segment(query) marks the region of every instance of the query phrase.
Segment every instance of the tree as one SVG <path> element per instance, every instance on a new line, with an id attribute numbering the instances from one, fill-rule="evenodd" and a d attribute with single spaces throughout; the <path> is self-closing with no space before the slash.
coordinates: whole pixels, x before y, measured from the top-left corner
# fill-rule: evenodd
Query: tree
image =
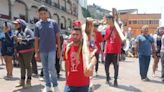
<path id="1" fill-rule="evenodd" d="M 82 7 L 82 12 L 84 17 L 86 18 L 87 17 L 91 17 L 91 15 L 89 11 L 88 10 L 88 9 Z"/>

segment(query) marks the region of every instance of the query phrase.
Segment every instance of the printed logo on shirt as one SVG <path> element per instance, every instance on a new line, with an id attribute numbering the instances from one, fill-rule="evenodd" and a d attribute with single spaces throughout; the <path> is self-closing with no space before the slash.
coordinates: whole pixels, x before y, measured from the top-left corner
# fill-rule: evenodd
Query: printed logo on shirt
<path id="1" fill-rule="evenodd" d="M 111 33 L 110 42 L 110 43 L 114 43 L 116 38 L 116 32 L 115 31 Z"/>
<path id="2" fill-rule="evenodd" d="M 49 29 L 54 29 L 54 27 L 52 23 L 49 25 Z"/>
<path id="3" fill-rule="evenodd" d="M 77 53 L 76 52 L 72 52 L 70 56 L 71 58 L 71 72 L 77 72 L 78 71 L 77 67 L 78 69 L 78 66 L 80 63 L 79 59 L 77 57 Z"/>

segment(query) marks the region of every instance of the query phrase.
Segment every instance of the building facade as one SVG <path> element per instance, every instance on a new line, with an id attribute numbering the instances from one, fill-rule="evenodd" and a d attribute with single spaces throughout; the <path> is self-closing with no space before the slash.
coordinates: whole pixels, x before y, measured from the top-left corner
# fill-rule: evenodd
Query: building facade
<path id="1" fill-rule="evenodd" d="M 149 26 L 149 30 L 150 34 L 154 34 L 156 31 L 156 30 L 159 26 L 160 21 L 161 17 L 161 14 L 160 13 L 144 14 L 138 14 L 138 9 L 136 14 L 126 13 L 121 13 L 120 16 L 122 23 L 123 21 L 124 26 L 124 30 L 127 31 L 128 31 L 128 30 L 132 32 L 133 36 L 135 37 L 140 34 L 141 34 L 141 29 L 143 25 L 147 25 Z"/>
<path id="2" fill-rule="evenodd" d="M 37 13 L 38 8 L 42 5 L 44 5 L 48 7 L 49 13 L 50 18 L 55 19 L 59 25 L 60 25 L 61 29 L 65 29 L 73 27 L 72 26 L 72 22 L 78 18 L 78 8 L 79 4 L 78 0 L 0 0 L 0 24 L 2 24 L 4 20 L 5 21 L 12 21 L 18 18 L 21 18 L 27 21 L 28 23 L 33 24 L 39 19 Z"/>

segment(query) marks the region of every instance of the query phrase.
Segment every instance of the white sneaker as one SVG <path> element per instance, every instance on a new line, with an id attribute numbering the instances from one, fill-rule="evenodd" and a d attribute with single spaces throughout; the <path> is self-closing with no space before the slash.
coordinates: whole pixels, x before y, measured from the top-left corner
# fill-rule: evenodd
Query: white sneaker
<path id="1" fill-rule="evenodd" d="M 51 88 L 46 86 L 43 90 L 42 92 L 52 92 Z"/>
<path id="2" fill-rule="evenodd" d="M 54 87 L 54 92 L 60 92 L 58 87 L 56 87 L 58 86 Z"/>
<path id="3" fill-rule="evenodd" d="M 40 81 L 44 81 L 44 78 L 42 77 L 39 78 Z"/>
<path id="4" fill-rule="evenodd" d="M 91 83 L 89 86 L 89 92 L 94 92 L 94 84 Z"/>

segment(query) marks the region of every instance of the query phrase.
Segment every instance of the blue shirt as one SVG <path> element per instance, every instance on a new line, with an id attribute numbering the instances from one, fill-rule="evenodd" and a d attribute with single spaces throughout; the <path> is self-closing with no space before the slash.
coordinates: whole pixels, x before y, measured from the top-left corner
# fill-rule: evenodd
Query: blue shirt
<path id="1" fill-rule="evenodd" d="M 44 52 L 48 53 L 46 52 L 56 51 L 56 34 L 60 31 L 58 25 L 54 20 L 50 19 L 49 19 L 46 21 L 41 20 L 36 23 L 35 28 L 35 37 L 38 37 L 39 39 L 39 48 L 40 52 Z"/>
<path id="2" fill-rule="evenodd" d="M 150 56 L 151 55 L 151 51 L 152 45 L 154 42 L 154 40 L 152 36 L 148 35 L 149 36 L 139 35 L 136 40 L 136 42 L 138 42 L 139 43 L 138 50 L 139 55 L 143 55 Z"/>

